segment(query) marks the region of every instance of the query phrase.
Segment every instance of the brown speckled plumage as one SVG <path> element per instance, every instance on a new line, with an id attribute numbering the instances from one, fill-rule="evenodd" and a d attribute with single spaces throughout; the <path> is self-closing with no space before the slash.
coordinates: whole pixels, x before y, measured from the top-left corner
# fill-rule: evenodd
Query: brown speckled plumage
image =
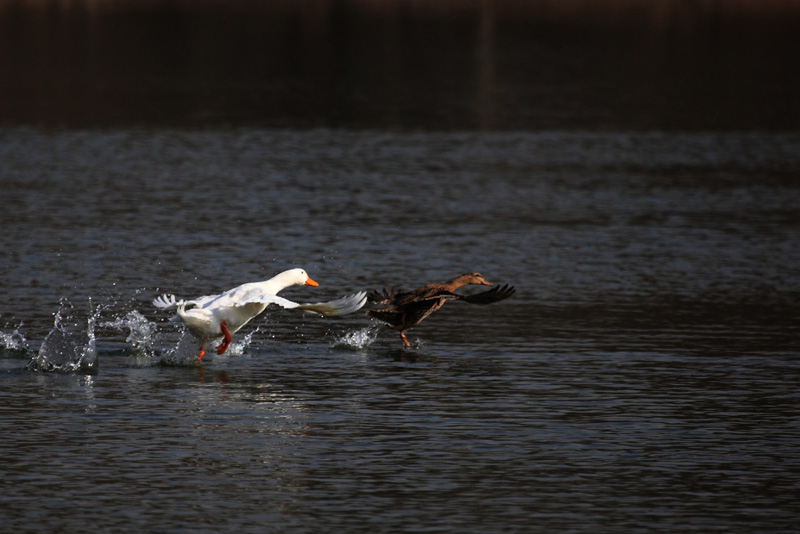
<path id="1" fill-rule="evenodd" d="M 386 307 L 368 310 L 368 315 L 384 322 L 391 328 L 400 331 L 401 337 L 405 345 L 409 345 L 404 334 L 405 330 L 420 323 L 432 313 L 438 310 L 449 300 L 461 300 L 476 304 L 488 304 L 501 301 L 509 297 L 515 292 L 515 288 L 506 284 L 502 286 L 496 286 L 489 290 L 475 295 L 464 296 L 454 292 L 465 285 L 492 285 L 478 273 L 466 273 L 443 283 L 432 283 L 411 291 L 399 291 L 391 290 L 373 291 L 368 296 L 368 301 L 372 304 Z"/>

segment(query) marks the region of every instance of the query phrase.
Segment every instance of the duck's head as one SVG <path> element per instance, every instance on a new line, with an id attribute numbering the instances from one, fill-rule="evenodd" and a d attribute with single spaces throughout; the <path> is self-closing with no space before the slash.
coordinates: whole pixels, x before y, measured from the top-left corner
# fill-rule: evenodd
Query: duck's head
<path id="1" fill-rule="evenodd" d="M 471 273 L 466 273 L 459 276 L 452 280 L 451 283 L 453 283 L 459 287 L 466 285 L 487 285 L 491 286 L 493 284 L 485 280 L 483 276 L 480 273 L 475 272 Z"/>
<path id="2" fill-rule="evenodd" d="M 304 269 L 298 268 L 294 268 L 279 274 L 273 279 L 279 279 L 285 288 L 292 285 L 299 285 L 318 286 L 318 283 L 310 278 Z"/>

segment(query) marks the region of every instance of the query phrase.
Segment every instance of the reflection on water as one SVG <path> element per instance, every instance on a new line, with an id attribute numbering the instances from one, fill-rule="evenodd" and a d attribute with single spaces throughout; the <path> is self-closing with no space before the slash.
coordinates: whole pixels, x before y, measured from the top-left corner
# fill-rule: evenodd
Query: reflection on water
<path id="1" fill-rule="evenodd" d="M 12 487 L 0 503 L 4 526 L 15 531 L 61 530 L 262 532 L 267 522 L 280 531 L 528 531 L 707 530 L 791 532 L 798 516 L 798 426 L 800 243 L 798 182 L 800 139 L 796 133 L 412 132 L 236 128 L 193 131 L 156 129 L 62 130 L 0 129 L 4 210 L 0 256 L 0 293 L 3 297 L 0 357 L 1 478 Z M 181 294 L 210 294 L 296 266 L 304 267 L 321 286 L 286 289 L 288 299 L 316 302 L 379 287 L 413 287 L 473 270 L 518 288 L 513 298 L 485 308 L 451 303 L 408 334 L 417 347 L 404 350 L 397 334 L 360 314 L 314 319 L 275 309 L 243 331 L 239 348 L 196 365 L 163 363 L 183 341 L 182 325 L 165 321 L 149 302 L 168 287 Z M 83 311 L 92 299 L 97 375 L 26 371 L 24 364 L 45 349 L 62 296 Z M 70 322 L 83 337 L 90 332 L 86 318 Z"/>

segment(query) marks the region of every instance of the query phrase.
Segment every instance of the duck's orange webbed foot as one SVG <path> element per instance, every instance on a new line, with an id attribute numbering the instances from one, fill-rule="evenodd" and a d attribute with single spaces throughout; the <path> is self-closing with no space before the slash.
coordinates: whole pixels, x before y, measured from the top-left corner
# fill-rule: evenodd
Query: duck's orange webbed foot
<path id="1" fill-rule="evenodd" d="M 406 347 L 410 347 L 411 345 L 406 338 L 406 337 L 403 331 L 401 331 L 400 334 L 403 342 Z"/>
<path id="2" fill-rule="evenodd" d="M 202 358 L 205 352 L 204 349 L 205 348 L 201 346 L 196 360 L 201 361 Z"/>
<path id="3" fill-rule="evenodd" d="M 229 332 L 226 327 L 226 323 L 224 321 L 220 323 L 220 327 L 222 331 L 224 338 L 221 344 L 217 348 L 217 354 L 221 355 L 226 351 L 229 346 L 231 342 L 232 338 Z"/>

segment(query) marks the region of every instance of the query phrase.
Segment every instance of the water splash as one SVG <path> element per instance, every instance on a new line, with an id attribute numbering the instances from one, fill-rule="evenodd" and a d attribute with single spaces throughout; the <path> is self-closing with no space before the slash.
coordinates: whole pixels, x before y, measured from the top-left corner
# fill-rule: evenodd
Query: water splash
<path id="1" fill-rule="evenodd" d="M 255 333 L 259 332 L 259 327 L 241 337 L 240 341 L 231 343 L 231 344 L 225 354 L 240 356 L 244 354 L 246 350 L 249 346 Z"/>
<path id="2" fill-rule="evenodd" d="M 159 360 L 160 365 L 175 366 L 198 365 L 202 363 L 212 362 L 215 357 L 219 357 L 216 353 L 217 342 L 212 342 L 207 345 L 201 362 L 197 362 L 197 357 L 199 346 L 196 339 L 186 330 L 184 330 L 182 336 L 174 347 L 165 351 Z M 259 331 L 257 327 L 256 329 L 243 336 L 239 341 L 233 342 L 222 356 L 242 356 L 251 343 L 254 334 Z"/>
<path id="3" fill-rule="evenodd" d="M 129 333 L 125 341 L 131 344 L 131 348 L 134 354 L 149 356 L 153 354 L 157 336 L 157 325 L 150 321 L 139 312 L 135 310 L 129 312 L 124 316 L 116 319 L 116 320 L 103 323 L 102 326 L 121 330 L 127 329 Z"/>
<path id="4" fill-rule="evenodd" d="M 193 336 L 185 330 L 177 343 L 173 348 L 165 350 L 157 362 L 161 365 L 172 366 L 200 365 L 197 359 L 198 349 L 198 345 Z M 207 349 L 206 354 L 210 357 L 204 357 L 204 361 L 209 361 L 213 352 Z"/>
<path id="5" fill-rule="evenodd" d="M 334 348 L 353 349 L 362 349 L 372 344 L 377 338 L 380 325 L 378 324 L 373 324 L 355 331 L 347 332 L 341 337 L 335 340 L 333 346 Z"/>
<path id="6" fill-rule="evenodd" d="M 0 332 L 0 349 L 11 352 L 12 351 L 26 351 L 29 349 L 27 340 L 24 335 L 20 332 L 20 328 L 24 325 L 21 322 L 11 333 L 4 332 Z"/>
<path id="7" fill-rule="evenodd" d="M 95 337 L 95 323 L 100 311 L 99 307 L 93 309 L 90 298 L 88 317 L 84 317 L 65 297 L 60 300 L 60 306 L 55 315 L 54 326 L 45 338 L 36 356 L 29 361 L 26 367 L 31 370 L 43 371 L 76 372 L 91 374 L 97 373 L 98 361 Z"/>

